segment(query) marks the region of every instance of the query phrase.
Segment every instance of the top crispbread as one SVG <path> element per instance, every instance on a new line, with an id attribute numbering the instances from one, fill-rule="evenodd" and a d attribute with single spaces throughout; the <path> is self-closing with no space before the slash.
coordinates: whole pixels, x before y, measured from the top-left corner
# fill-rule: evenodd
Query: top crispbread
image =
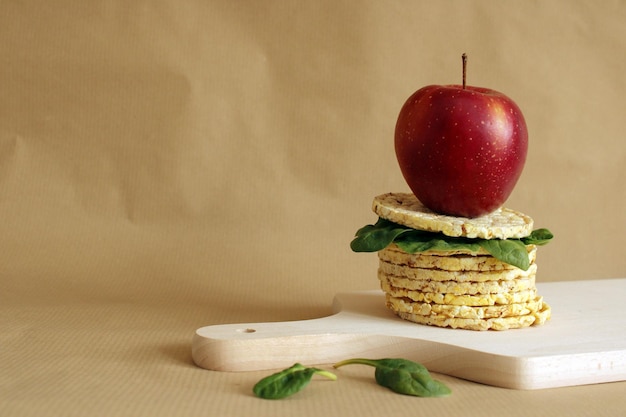
<path id="1" fill-rule="evenodd" d="M 490 214 L 474 218 L 457 217 L 435 213 L 427 208 L 411 193 L 387 193 L 374 198 L 372 209 L 379 217 L 411 228 L 433 232 L 440 232 L 448 236 L 473 238 L 494 239 L 522 238 L 527 236 L 532 232 L 533 224 L 533 219 L 522 213 L 506 208 L 500 208 Z"/>

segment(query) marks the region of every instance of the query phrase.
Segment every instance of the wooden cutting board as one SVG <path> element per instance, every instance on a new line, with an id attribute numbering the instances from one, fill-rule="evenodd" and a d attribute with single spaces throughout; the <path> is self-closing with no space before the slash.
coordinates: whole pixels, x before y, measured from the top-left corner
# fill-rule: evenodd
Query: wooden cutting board
<path id="1" fill-rule="evenodd" d="M 420 362 L 432 371 L 495 386 L 518 389 L 538 389 L 626 380 L 626 318 L 624 312 L 626 297 L 626 279 L 558 282 L 537 284 L 538 291 L 552 307 L 552 319 L 542 326 L 506 331 L 479 331 L 457 330 L 419 325 L 399 319 L 385 307 L 384 294 L 379 291 L 365 291 L 337 294 L 333 304 L 334 315 L 317 319 L 286 322 L 233 324 L 202 327 L 196 331 L 192 344 L 192 356 L 195 363 L 202 368 L 220 371 L 245 371 L 286 368 L 297 362 L 309 365 L 332 364 L 344 359 L 359 357 L 373 358 L 400 357 Z"/>

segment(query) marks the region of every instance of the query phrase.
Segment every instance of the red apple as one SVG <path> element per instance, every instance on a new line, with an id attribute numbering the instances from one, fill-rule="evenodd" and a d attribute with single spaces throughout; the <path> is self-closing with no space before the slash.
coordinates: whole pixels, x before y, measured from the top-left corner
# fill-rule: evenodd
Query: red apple
<path id="1" fill-rule="evenodd" d="M 461 85 L 432 85 L 421 88 L 410 96 L 400 111 L 395 130 L 395 151 L 401 171 L 408 185 L 417 198 L 427 207 L 436 212 L 453 216 L 476 217 L 490 213 L 502 206 L 509 196 L 520 176 L 526 159 L 528 138 L 527 129 L 523 115 L 518 106 L 507 96 L 491 89 Z"/>

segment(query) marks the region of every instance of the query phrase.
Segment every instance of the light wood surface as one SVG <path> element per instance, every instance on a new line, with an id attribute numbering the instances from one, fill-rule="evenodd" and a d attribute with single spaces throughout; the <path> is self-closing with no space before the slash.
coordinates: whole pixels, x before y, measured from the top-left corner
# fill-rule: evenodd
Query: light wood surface
<path id="1" fill-rule="evenodd" d="M 334 301 L 334 314 L 325 318 L 289 322 L 236 324 L 209 326 L 198 329 L 193 339 L 192 353 L 195 364 L 203 368 L 225 371 L 247 371 L 287 367 L 296 362 L 311 364 L 328 364 L 352 357 L 367 357 L 371 358 L 401 356 L 421 362 L 433 371 L 496 386 L 521 389 L 538 389 L 626 380 L 626 321 L 617 319 L 621 316 L 621 298 L 626 292 L 626 279 L 559 282 L 538 284 L 539 292 L 553 308 L 553 317 L 546 325 L 517 330 L 480 332 L 448 329 L 419 325 L 399 319 L 386 309 L 382 291 L 368 291 L 338 294 Z"/>

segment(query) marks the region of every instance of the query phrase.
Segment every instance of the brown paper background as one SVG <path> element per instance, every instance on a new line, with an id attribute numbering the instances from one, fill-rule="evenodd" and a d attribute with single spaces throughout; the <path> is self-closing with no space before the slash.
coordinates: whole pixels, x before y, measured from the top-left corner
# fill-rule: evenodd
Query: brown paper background
<path id="1" fill-rule="evenodd" d="M 0 4 L 0 295 L 0 414 L 17 416 L 158 415 L 318 415 L 329 405 L 341 415 L 391 414 L 417 406 L 430 415 L 493 415 L 494 409 L 525 415 L 555 409 L 582 416 L 592 406 L 616 416 L 623 408 L 623 383 L 532 392 L 502 390 L 442 376 L 456 392 L 452 398 L 431 403 L 395 396 L 370 385 L 366 369 L 356 384 L 321 384 L 291 401 L 267 403 L 250 397 L 250 387 L 263 373 L 228 374 L 198 370 L 190 361 L 190 338 L 197 327 L 226 322 L 306 319 L 327 314 L 336 292 L 377 288 L 375 256 L 351 253 L 348 244 L 357 228 L 376 220 L 369 207 L 374 194 L 407 190 L 396 163 L 392 145 L 395 117 L 407 96 L 422 85 L 459 83 L 461 52 L 469 55 L 468 84 L 498 89 L 513 98 L 524 112 L 531 137 L 526 168 L 507 205 L 533 216 L 537 227 L 549 227 L 557 237 L 539 252 L 539 282 L 624 277 L 626 147 L 622 125 L 626 92 L 626 4 L 622 1 L 471 1 L 305 2 L 238 1 L 68 2 L 4 2 Z"/>

